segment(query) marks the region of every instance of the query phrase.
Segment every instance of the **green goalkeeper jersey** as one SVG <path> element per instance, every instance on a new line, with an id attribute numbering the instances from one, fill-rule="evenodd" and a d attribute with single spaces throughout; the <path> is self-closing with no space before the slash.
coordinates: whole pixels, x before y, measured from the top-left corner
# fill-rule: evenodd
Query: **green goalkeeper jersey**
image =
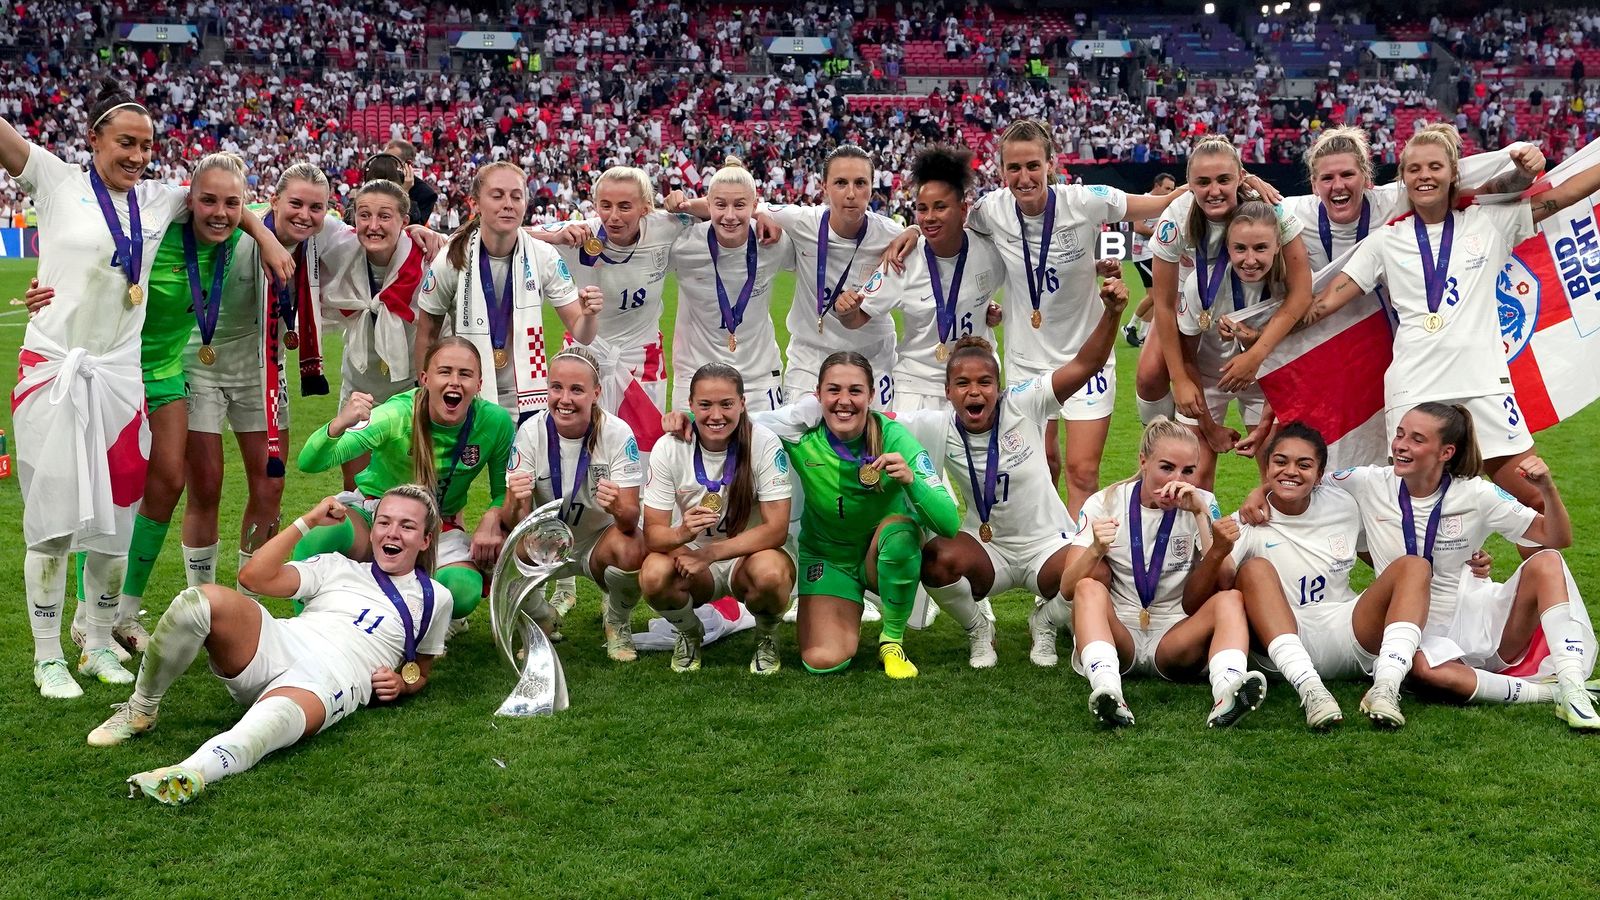
<path id="1" fill-rule="evenodd" d="M 184 374 L 184 352 L 192 333 L 197 330 L 194 299 L 184 251 L 183 231 L 190 226 L 186 223 L 175 223 L 167 228 L 157 249 L 149 281 L 149 296 L 145 322 L 141 335 L 141 357 L 144 380 L 149 382 Z M 196 241 L 200 296 L 205 297 L 212 289 L 214 269 L 222 250 L 226 248 L 226 265 L 231 268 L 235 249 L 242 232 L 236 228 L 225 241 L 210 246 Z M 221 278 L 225 284 L 228 271 L 226 267 Z"/>

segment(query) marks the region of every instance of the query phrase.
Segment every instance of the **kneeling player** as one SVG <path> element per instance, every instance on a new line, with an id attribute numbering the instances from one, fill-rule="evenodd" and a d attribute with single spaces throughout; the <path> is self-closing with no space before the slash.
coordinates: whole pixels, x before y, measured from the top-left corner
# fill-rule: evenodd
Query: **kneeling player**
<path id="1" fill-rule="evenodd" d="M 247 770 L 266 755 L 331 726 L 375 697 L 386 702 L 419 692 L 427 685 L 432 658 L 443 651 L 451 598 L 447 588 L 427 577 L 440 518 L 431 492 L 412 484 L 389 489 L 380 502 L 370 534 L 373 563 L 362 563 L 334 553 L 289 563 L 296 539 L 312 527 L 339 524 L 349 512 L 331 496 L 266 544 L 240 574 L 241 584 L 258 594 L 305 600 L 305 612 L 293 619 L 274 619 L 262 605 L 218 584 L 187 589 L 178 595 L 158 623 L 140 667 L 132 697 L 87 737 L 92 746 L 114 746 L 153 728 L 167 687 L 188 669 L 204 646 L 213 672 L 223 679 L 234 699 L 251 706 L 235 727 L 209 740 L 183 762 L 137 774 L 127 779 L 138 791 L 169 805 L 185 804 L 216 780 Z"/>

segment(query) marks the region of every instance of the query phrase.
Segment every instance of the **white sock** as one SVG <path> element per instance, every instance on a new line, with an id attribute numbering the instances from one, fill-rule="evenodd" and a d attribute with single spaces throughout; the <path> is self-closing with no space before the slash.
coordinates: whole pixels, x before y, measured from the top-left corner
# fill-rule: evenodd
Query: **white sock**
<path id="1" fill-rule="evenodd" d="M 1246 672 L 1248 663 L 1247 656 L 1243 650 L 1229 648 L 1217 652 L 1209 659 L 1208 670 L 1214 700 L 1224 699 L 1225 692 L 1231 689 Z"/>
<path id="2" fill-rule="evenodd" d="M 254 600 L 259 600 L 260 595 L 248 590 L 237 582 L 237 573 L 243 570 L 253 557 L 253 552 L 242 549 L 238 551 L 238 563 L 236 571 L 236 589 L 243 595 Z"/>
<path id="3" fill-rule="evenodd" d="M 1556 686 L 1474 669 L 1477 683 L 1469 702 L 1493 704 L 1554 703 Z"/>
<path id="4" fill-rule="evenodd" d="M 149 645 L 142 658 L 129 704 L 133 711 L 148 715 L 155 713 L 169 686 L 188 669 L 202 648 L 211 628 L 211 613 L 209 601 L 199 588 L 188 588 L 178 594 L 156 625 Z"/>
<path id="5" fill-rule="evenodd" d="M 1150 321 L 1139 319 L 1136 323 L 1137 334 L 1141 339 L 1149 335 L 1152 325 Z"/>
<path id="6" fill-rule="evenodd" d="M 628 621 L 640 599 L 639 570 L 625 571 L 609 566 L 604 575 L 606 594 L 603 605 L 605 615 L 619 623 Z"/>
<path id="7" fill-rule="evenodd" d="M 118 622 L 122 598 L 120 591 L 126 572 L 126 556 L 112 556 L 92 551 L 87 554 L 84 573 L 86 602 L 88 606 L 84 650 L 112 647 L 112 628 Z M 139 600 L 134 597 L 133 606 L 136 613 Z"/>
<path id="8" fill-rule="evenodd" d="M 927 588 L 928 595 L 969 634 L 979 627 L 982 613 L 972 595 L 972 589 L 968 579 L 964 577 L 947 586 Z"/>
<path id="9" fill-rule="evenodd" d="M 1570 603 L 1562 603 L 1545 610 L 1540 616 L 1541 625 L 1544 631 L 1557 678 L 1564 683 L 1583 683 L 1585 676 L 1585 632 L 1572 615 Z"/>
<path id="10" fill-rule="evenodd" d="M 682 607 L 674 609 L 659 610 L 660 614 L 679 632 L 693 636 L 704 636 L 704 627 L 695 610 L 692 599 Z"/>
<path id="11" fill-rule="evenodd" d="M 1274 639 L 1267 647 L 1268 656 L 1284 678 L 1302 698 L 1312 689 L 1325 687 L 1298 635 L 1294 633 L 1286 633 Z"/>
<path id="12" fill-rule="evenodd" d="M 1157 400 L 1147 400 L 1136 395 L 1136 404 L 1141 424 L 1147 424 L 1158 416 L 1172 417 L 1175 407 L 1171 393 Z"/>
<path id="13" fill-rule="evenodd" d="M 1416 624 L 1408 622 L 1394 622 L 1385 627 L 1377 657 L 1374 664 L 1374 685 L 1384 685 L 1398 689 L 1411 667 L 1421 638 L 1421 630 Z"/>
<path id="14" fill-rule="evenodd" d="M 1105 641 L 1092 641 L 1079 650 L 1079 657 L 1090 684 L 1091 692 L 1109 690 L 1121 695 L 1120 665 L 1116 649 L 1112 643 Z"/>
<path id="15" fill-rule="evenodd" d="M 248 770 L 268 754 L 293 744 L 303 735 L 307 724 L 304 712 L 292 699 L 279 695 L 256 701 L 233 728 L 208 740 L 180 765 L 199 771 L 205 784 Z"/>
<path id="16" fill-rule="evenodd" d="M 1059 593 L 1045 602 L 1043 607 L 1045 620 L 1053 627 L 1058 630 L 1070 627 L 1072 623 L 1072 608 Z"/>
<path id="17" fill-rule="evenodd" d="M 560 579 L 555 582 L 554 594 L 568 593 L 577 596 L 576 577 L 569 576 Z"/>
<path id="18" fill-rule="evenodd" d="M 25 586 L 36 662 L 65 657 L 61 638 L 61 617 L 64 606 L 66 579 L 69 555 L 28 550 L 25 554 L 24 563 Z"/>
<path id="19" fill-rule="evenodd" d="M 192 547 L 182 544 L 182 550 L 185 566 L 187 586 L 194 587 L 215 582 L 216 563 L 220 544 L 215 542 L 205 547 Z"/>

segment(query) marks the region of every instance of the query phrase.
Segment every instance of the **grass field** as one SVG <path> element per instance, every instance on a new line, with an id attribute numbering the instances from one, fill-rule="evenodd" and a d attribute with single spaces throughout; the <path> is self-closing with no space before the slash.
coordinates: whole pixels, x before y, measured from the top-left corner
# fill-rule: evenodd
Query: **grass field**
<path id="1" fill-rule="evenodd" d="M 1086 709 L 1087 685 L 1066 666 L 1046 671 L 1027 663 L 1026 598 L 1012 594 L 998 602 L 1000 667 L 981 673 L 966 668 L 966 639 L 946 618 L 908 640 L 923 676 L 907 684 L 886 681 L 865 641 L 855 667 L 837 678 L 803 675 L 786 626 L 784 672 L 769 680 L 748 675 L 751 632 L 710 647 L 698 676 L 674 677 L 659 654 L 621 668 L 604 659 L 594 592 L 587 587 L 561 647 L 574 706 L 551 719 L 503 720 L 491 715 L 514 681 L 492 647 L 485 609 L 439 664 L 430 690 L 397 708 L 376 707 L 216 788 L 180 811 L 126 799 L 126 775 L 179 760 L 241 713 L 201 663 L 169 693 L 157 731 L 120 749 L 91 750 L 83 738 L 129 690 L 89 684 L 81 701 L 41 701 L 31 683 L 19 534 L 0 548 L 10 600 L 0 604 L 0 745 L 0 783 L 8 786 L 0 896 L 597 896 L 1592 897 L 1600 893 L 1591 846 L 1600 742 L 1570 735 L 1545 707 L 1453 708 L 1410 703 L 1405 731 L 1379 734 L 1355 719 L 1362 684 L 1333 685 L 1350 721 L 1331 735 L 1308 734 L 1291 689 L 1274 684 L 1263 709 L 1231 732 L 1208 733 L 1206 687 L 1131 680 L 1127 696 L 1140 725 L 1114 734 L 1095 728 Z M 1600 481 L 1582 474 L 1600 431 L 1592 409 L 1538 438 L 1562 486 L 1581 539 L 1568 560 L 1585 588 L 1600 574 L 1591 539 L 1600 516 Z M 1138 427 L 1132 401 L 1133 349 L 1119 346 L 1120 396 L 1102 480 L 1131 472 Z M 151 625 L 183 582 L 175 527 L 145 601 Z M 230 584 L 243 481 L 230 457 L 219 580 Z M 338 487 L 337 476 L 290 476 L 284 512 L 292 517 Z M 329 398 L 295 399 L 293 447 L 334 412 Z M 1222 463 L 1218 492 L 1227 508 L 1253 483 L 1253 464 L 1232 458 Z M 24 312 L 0 309 L 0 357 L 10 358 L 23 334 Z M 32 264 L 0 262 L 0 299 L 20 294 Z M 16 522 L 22 513 L 16 483 L 0 482 L 0 517 Z M 1508 573 L 1515 555 L 1496 538 L 1497 571 Z"/>

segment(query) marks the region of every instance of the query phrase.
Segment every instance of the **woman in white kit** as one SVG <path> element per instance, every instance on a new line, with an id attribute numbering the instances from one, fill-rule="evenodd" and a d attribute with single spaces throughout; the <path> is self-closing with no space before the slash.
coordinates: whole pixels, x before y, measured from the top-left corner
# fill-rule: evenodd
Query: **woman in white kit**
<path id="1" fill-rule="evenodd" d="M 645 479 L 639 448 L 627 422 L 605 412 L 600 404 L 600 375 L 598 365 L 586 349 L 572 346 L 553 356 L 550 363 L 550 402 L 548 408 L 523 421 L 514 439 L 507 479 L 508 502 L 501 508 L 502 524 L 509 531 L 534 508 L 561 499 L 560 517 L 572 529 L 575 541 L 572 555 L 582 563 L 582 572 L 606 592 L 603 614 L 607 656 L 622 663 L 637 659 L 629 620 L 639 598 L 639 571 L 647 552 L 640 524 L 640 487 Z M 559 626 L 558 615 L 551 607 L 540 607 L 535 616 L 548 631 Z"/>
<path id="2" fill-rule="evenodd" d="M 1219 521 L 1215 497 L 1191 483 L 1198 466 L 1198 440 L 1181 424 L 1159 417 L 1146 426 L 1140 446 L 1138 474 L 1098 492 L 1086 503 L 1064 567 L 1061 594 L 1073 606 L 1074 668 L 1090 680 L 1089 709 L 1097 719 L 1108 726 L 1132 725 L 1135 720 L 1123 697 L 1122 676 L 1126 671 L 1185 679 L 1208 673 L 1214 701 L 1206 722 L 1210 727 L 1229 726 L 1262 703 L 1267 687 L 1263 674 L 1247 669 L 1248 626 L 1242 597 L 1236 590 L 1218 590 L 1232 579 L 1232 564 L 1227 558 L 1239 529 L 1233 520 Z"/>
<path id="3" fill-rule="evenodd" d="M 210 739 L 182 762 L 128 777 L 129 789 L 168 805 L 187 804 L 217 780 L 249 770 L 265 756 L 319 733 L 376 699 L 385 703 L 421 692 L 429 682 L 433 659 L 444 651 L 451 595 L 443 585 L 427 576 L 440 520 L 431 491 L 416 484 L 389 489 L 379 503 L 370 536 L 372 562 L 359 562 L 335 553 L 289 562 L 296 541 L 314 527 L 339 525 L 349 513 L 338 500 L 329 496 L 262 547 L 240 575 L 246 587 L 259 594 L 305 600 L 304 613 L 291 619 L 276 619 L 259 603 L 221 585 L 192 586 L 176 596 L 156 627 L 129 701 L 87 736 L 90 746 L 113 747 L 155 728 L 165 692 L 206 649 L 210 671 L 223 680 L 232 698 L 249 707 L 234 727 Z"/>
<path id="4" fill-rule="evenodd" d="M 639 576 L 646 601 L 678 630 L 671 666 L 675 673 L 699 670 L 704 628 L 694 609 L 728 594 L 742 601 L 756 619 L 757 640 L 749 671 L 759 675 L 775 674 L 781 666 L 776 632 L 795 580 L 795 562 L 784 548 L 788 531 L 791 493 L 788 456 L 774 433 L 749 421 L 740 372 L 726 364 L 710 363 L 696 371 L 689 386 L 692 432 L 691 441 L 659 441 L 650 459 L 650 475 L 643 492 L 645 539 L 650 551 Z"/>
<path id="5" fill-rule="evenodd" d="M 144 296 L 160 237 L 185 208 L 187 189 L 142 179 L 154 151 L 154 124 L 147 110 L 115 85 L 108 82 L 88 111 L 91 164 L 87 170 L 69 164 L 22 137 L 10 124 L 0 119 L 0 164 L 31 196 L 39 215 L 39 283 L 56 291 L 56 300 L 28 322 L 19 354 L 18 382 L 12 397 L 18 468 L 23 500 L 24 580 L 35 649 L 34 679 L 43 696 L 65 698 L 81 696 L 62 652 L 60 633 L 69 550 L 87 550 L 85 577 L 89 606 L 80 671 L 124 684 L 129 676 L 116 659 L 113 637 L 135 509 L 141 499 L 149 434 L 144 420 L 140 341 L 145 315 Z M 292 273 L 293 260 L 281 250 L 265 262 L 285 278 Z"/>
<path id="6" fill-rule="evenodd" d="M 784 403 L 783 368 L 770 309 L 775 275 L 795 265 L 794 243 L 785 235 L 771 245 L 762 245 L 752 221 L 758 205 L 755 182 L 747 169 L 732 159 L 708 181 L 706 198 L 697 202 L 711 219 L 685 230 L 672 247 L 670 266 L 678 275 L 678 297 L 672 356 L 673 384 L 672 410 L 687 410 L 690 380 L 702 365 L 721 362 L 738 370 L 744 377 L 744 399 L 749 410 L 773 410 Z"/>
<path id="7" fill-rule="evenodd" d="M 989 238 L 964 229 L 973 177 L 972 151 L 936 144 L 920 152 L 912 164 L 916 215 L 920 233 L 902 271 L 889 263 L 881 264 L 859 292 L 847 291 L 835 303 L 843 326 L 858 330 L 874 320 L 888 321 L 892 310 L 900 310 L 902 336 L 897 345 L 894 372 L 895 397 L 891 408 L 898 414 L 920 409 L 948 409 L 944 386 L 946 362 L 955 343 L 962 337 L 975 336 L 989 340 L 1002 311 L 993 298 L 1003 285 L 1004 265 Z"/>
<path id="8" fill-rule="evenodd" d="M 1600 189 L 1600 165 L 1580 172 L 1531 200 L 1507 204 L 1470 205 L 1459 210 L 1459 137 L 1452 126 L 1437 124 L 1420 129 L 1401 153 L 1400 172 L 1413 213 L 1380 228 L 1359 245 L 1338 275 L 1319 295 L 1307 318 L 1313 322 L 1383 284 L 1397 319 L 1393 360 L 1385 374 L 1385 421 L 1391 433 L 1408 410 L 1423 402 L 1458 403 L 1471 410 L 1486 471 L 1494 482 L 1529 506 L 1539 508 L 1543 497 L 1518 471 L 1521 462 L 1534 454 L 1534 442 L 1512 390 L 1495 284 L 1514 247 L 1535 233 L 1535 224 Z"/>

